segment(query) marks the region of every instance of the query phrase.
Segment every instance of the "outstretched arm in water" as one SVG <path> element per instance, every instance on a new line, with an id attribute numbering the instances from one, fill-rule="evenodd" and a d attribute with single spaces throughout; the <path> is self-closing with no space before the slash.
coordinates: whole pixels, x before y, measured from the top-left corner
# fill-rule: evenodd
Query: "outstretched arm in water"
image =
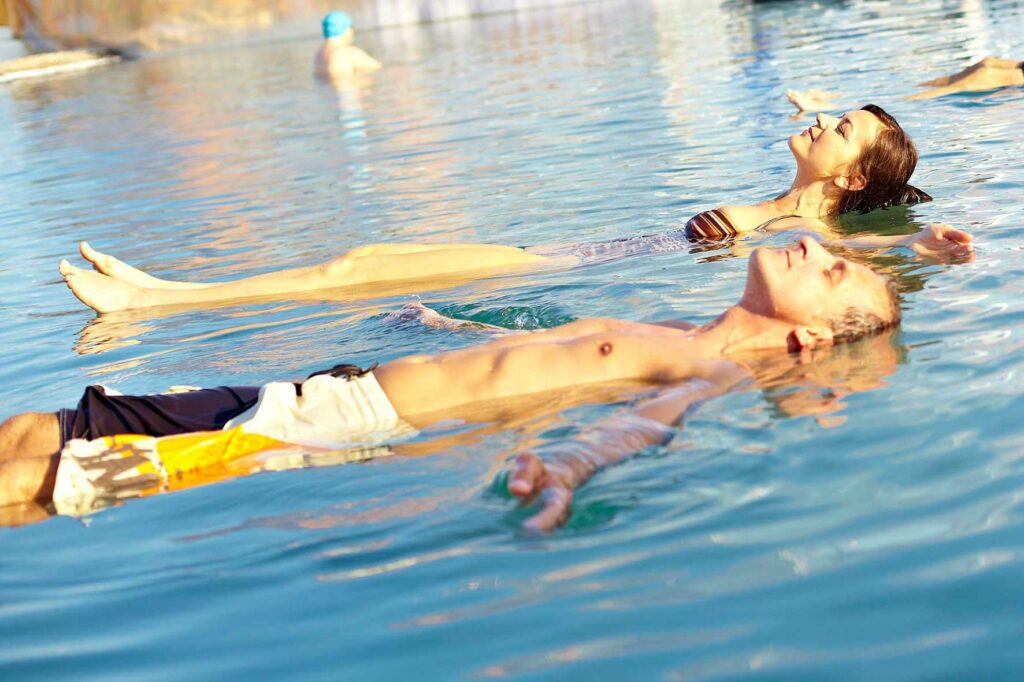
<path id="1" fill-rule="evenodd" d="M 972 244 L 973 236 L 967 232 L 942 223 L 928 224 L 922 231 L 910 235 L 888 236 L 865 236 L 836 240 L 831 243 L 858 248 L 891 248 L 906 247 L 923 257 L 942 261 L 954 259 L 968 259 L 973 257 L 974 249 Z"/>
<path id="2" fill-rule="evenodd" d="M 97 272 L 90 272 L 61 261 L 60 270 L 72 292 L 84 303 L 99 312 L 167 305 L 187 305 L 257 297 L 272 297 L 328 289 L 414 280 L 438 279 L 525 267 L 536 267 L 554 260 L 518 248 L 495 245 L 475 244 L 424 245 L 406 244 L 382 244 L 359 247 L 321 265 L 282 270 L 220 283 L 181 282 L 156 278 L 113 257 L 95 250 L 85 243 L 81 245 L 82 256 L 92 263 Z"/>
<path id="3" fill-rule="evenodd" d="M 908 99 L 927 99 L 959 92 L 991 90 L 1004 87 L 1024 86 L 1024 62 L 987 57 L 953 75 L 929 80 L 918 85 L 931 88 L 911 96 Z"/>
<path id="4" fill-rule="evenodd" d="M 952 75 L 936 78 L 917 84 L 928 89 L 907 97 L 912 100 L 929 99 L 960 92 L 984 91 L 1007 87 L 1024 86 L 1024 62 L 991 57 L 987 57 Z M 842 107 L 836 101 L 843 97 L 842 93 L 817 90 L 798 91 L 791 89 L 786 92 L 787 99 L 801 112 L 809 112 L 813 113 L 831 111 Z"/>
<path id="5" fill-rule="evenodd" d="M 533 533 L 549 532 L 567 521 L 575 489 L 584 484 L 603 468 L 613 465 L 650 446 L 666 443 L 676 433 L 673 428 L 694 404 L 726 392 L 748 375 L 736 365 L 724 361 L 712 378 L 688 381 L 685 385 L 668 388 L 631 409 L 608 418 L 571 439 L 560 441 L 519 454 L 509 468 L 507 483 L 508 492 L 528 503 L 537 502 L 540 510 L 523 523 L 523 530 Z"/>

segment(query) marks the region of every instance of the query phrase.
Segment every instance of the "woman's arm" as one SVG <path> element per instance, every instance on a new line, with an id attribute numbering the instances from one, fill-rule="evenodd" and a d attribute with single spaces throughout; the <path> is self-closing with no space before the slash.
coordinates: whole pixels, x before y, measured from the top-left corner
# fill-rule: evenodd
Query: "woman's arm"
<path id="1" fill-rule="evenodd" d="M 970 257 L 974 250 L 972 243 L 973 237 L 970 233 L 955 228 L 947 224 L 936 223 L 927 225 L 922 231 L 911 235 L 889 236 L 867 236 L 835 240 L 828 243 L 858 248 L 887 248 L 906 247 L 925 257 L 941 260 Z"/>

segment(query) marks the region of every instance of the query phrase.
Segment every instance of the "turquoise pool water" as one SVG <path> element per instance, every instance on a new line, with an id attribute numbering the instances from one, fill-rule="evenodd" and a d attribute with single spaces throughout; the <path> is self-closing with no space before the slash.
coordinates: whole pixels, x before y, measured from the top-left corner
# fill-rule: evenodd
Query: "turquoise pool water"
<path id="1" fill-rule="evenodd" d="M 66 291 L 55 268 L 81 238 L 164 276 L 216 279 L 315 262 L 367 241 L 582 242 L 673 229 L 703 207 L 762 199 L 789 183 L 785 137 L 800 128 L 782 94 L 787 87 L 825 87 L 888 107 L 914 136 L 923 154 L 914 182 L 936 196 L 929 205 L 853 218 L 846 229 L 894 231 L 940 219 L 975 231 L 975 262 L 953 267 L 923 264 L 899 254 L 878 260 L 904 278 L 906 318 L 900 334 L 819 359 L 813 370 L 780 363 L 777 387 L 719 398 L 693 414 L 673 443 L 604 472 L 579 492 L 570 526 L 540 540 L 518 535 L 515 505 L 490 491 L 493 474 L 520 444 L 593 422 L 613 406 L 578 407 L 551 420 L 476 435 L 459 432 L 429 456 L 267 474 L 132 502 L 82 520 L 61 517 L 0 532 L 0 673 L 5 679 L 226 678 L 455 679 L 584 677 L 595 679 L 1018 679 L 1024 666 L 1019 644 L 1024 626 L 1024 401 L 1019 387 L 1024 370 L 1022 89 L 918 103 L 900 100 L 918 80 L 954 70 L 985 54 L 1024 56 L 1020 2 L 594 3 L 363 35 L 364 45 L 390 65 L 370 83 L 336 90 L 308 78 L 314 40 L 165 55 L 101 70 L 0 88 L 0 349 L 0 414 L 72 405 L 86 383 L 102 382 L 129 392 L 296 377 L 343 360 L 364 363 L 474 343 L 480 335 L 433 330 L 384 319 L 412 297 L 258 303 L 96 318 Z M 746 265 L 739 249 L 655 254 L 553 273 L 497 278 L 421 295 L 425 303 L 461 317 L 534 328 L 588 315 L 705 320 L 738 297 Z"/>

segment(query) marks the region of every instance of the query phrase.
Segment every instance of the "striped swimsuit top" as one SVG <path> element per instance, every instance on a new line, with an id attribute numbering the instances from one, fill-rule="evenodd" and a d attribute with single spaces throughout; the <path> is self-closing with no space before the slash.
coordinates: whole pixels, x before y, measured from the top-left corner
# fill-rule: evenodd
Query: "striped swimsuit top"
<path id="1" fill-rule="evenodd" d="M 720 240 L 737 235 L 739 232 L 721 210 L 717 209 L 702 212 L 692 217 L 685 225 L 685 236 L 690 240 Z M 789 218 L 801 217 L 794 214 L 787 214 L 774 217 L 757 226 L 754 230 L 761 230 L 778 221 Z"/>

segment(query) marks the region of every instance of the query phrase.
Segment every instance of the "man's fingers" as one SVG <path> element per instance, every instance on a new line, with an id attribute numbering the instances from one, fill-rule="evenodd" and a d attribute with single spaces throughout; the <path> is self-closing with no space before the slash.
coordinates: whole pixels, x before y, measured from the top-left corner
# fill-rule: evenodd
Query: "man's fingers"
<path id="1" fill-rule="evenodd" d="M 531 453 L 525 453 L 518 456 L 508 483 L 508 489 L 511 494 L 521 497 L 527 497 L 534 493 L 545 471 L 542 461 L 535 455 Z"/>
<path id="2" fill-rule="evenodd" d="M 529 519 L 523 523 L 523 530 L 530 533 L 547 533 L 564 523 L 569 513 L 569 507 L 573 498 L 572 491 L 564 486 L 549 485 L 541 493 L 541 510 Z"/>

